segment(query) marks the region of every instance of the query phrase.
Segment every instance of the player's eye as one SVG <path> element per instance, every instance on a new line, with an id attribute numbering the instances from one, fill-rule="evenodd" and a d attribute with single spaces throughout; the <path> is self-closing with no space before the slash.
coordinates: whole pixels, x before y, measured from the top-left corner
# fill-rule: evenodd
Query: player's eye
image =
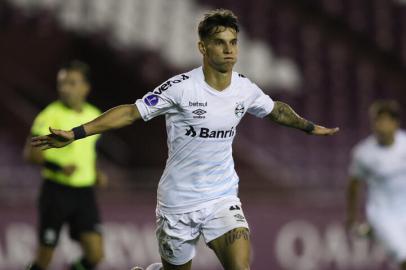
<path id="1" fill-rule="evenodd" d="M 222 45 L 223 44 L 222 40 L 216 39 L 215 41 L 214 39 L 214 44 L 217 45 Z"/>

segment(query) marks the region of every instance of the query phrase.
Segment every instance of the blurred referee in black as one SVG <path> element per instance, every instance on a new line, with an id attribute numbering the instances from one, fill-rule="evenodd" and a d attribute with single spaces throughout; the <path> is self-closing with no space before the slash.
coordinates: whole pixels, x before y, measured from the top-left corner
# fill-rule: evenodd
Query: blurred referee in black
<path id="1" fill-rule="evenodd" d="M 24 151 L 24 158 L 31 163 L 42 166 L 43 181 L 38 202 L 39 236 L 39 245 L 34 262 L 28 266 L 26 270 L 46 270 L 51 260 L 58 242 L 61 229 L 64 224 L 68 225 L 71 238 L 79 242 L 83 250 L 83 257 L 79 259 L 70 266 L 70 270 L 93 270 L 103 257 L 103 245 L 100 227 L 100 218 L 94 192 L 94 185 L 105 185 L 107 180 L 106 176 L 96 169 L 96 145 L 97 137 L 90 137 L 63 149 L 42 151 L 30 145 L 30 137 L 25 146 Z M 57 87 L 59 99 L 50 104 L 35 118 L 31 131 L 31 136 L 35 136 L 48 134 L 50 126 L 62 129 L 70 129 L 84 122 L 89 121 L 101 114 L 97 108 L 86 102 L 90 89 L 89 68 L 87 64 L 79 61 L 72 61 L 60 69 L 57 75 Z"/>

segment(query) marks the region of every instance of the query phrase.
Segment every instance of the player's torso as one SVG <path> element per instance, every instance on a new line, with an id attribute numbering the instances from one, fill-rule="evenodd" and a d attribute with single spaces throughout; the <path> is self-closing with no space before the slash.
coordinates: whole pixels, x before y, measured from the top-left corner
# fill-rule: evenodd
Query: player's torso
<path id="1" fill-rule="evenodd" d="M 399 138 L 399 141 L 392 146 L 388 147 L 383 147 L 375 145 L 370 150 L 365 152 L 364 157 L 364 163 L 367 167 L 368 173 L 375 181 L 382 181 L 389 180 L 400 177 L 405 179 L 405 185 L 406 183 L 406 144 L 404 138 Z"/>
<path id="2" fill-rule="evenodd" d="M 199 82 L 190 81 L 181 89 L 183 94 L 178 104 L 177 109 L 166 115 L 166 120 L 168 139 L 169 155 L 165 170 L 159 184 L 158 191 L 158 196 L 161 206 L 173 207 L 181 205 L 189 210 L 198 204 L 225 196 L 237 196 L 238 178 L 235 172 L 232 156 L 232 143 L 236 133 L 236 128 L 247 109 L 247 98 L 238 86 L 231 87 L 222 92 L 216 92 Z"/>
<path id="3" fill-rule="evenodd" d="M 373 176 L 377 180 L 388 180 L 395 177 L 400 176 L 404 177 L 406 183 L 406 151 L 400 149 L 395 150 L 390 153 L 378 153 L 370 158 L 369 167 Z"/>
<path id="4" fill-rule="evenodd" d="M 406 192 L 406 142 L 404 138 L 400 138 L 392 147 L 383 147 L 376 145 L 370 147 L 369 151 L 365 151 L 363 162 L 366 167 L 368 175 L 369 194 L 372 201 L 381 205 L 387 205 L 388 202 L 392 205 L 397 205 L 406 203 L 406 196 L 404 196 L 404 192 Z"/>
<path id="5" fill-rule="evenodd" d="M 202 86 L 201 83 L 195 82 L 189 84 L 189 88 L 185 90 L 179 107 L 179 111 L 174 120 L 177 128 L 183 130 L 178 130 L 179 134 L 183 133 L 184 136 L 194 137 L 195 139 L 210 140 L 225 140 L 234 138 L 236 131 L 236 127 L 246 112 L 247 104 L 247 98 L 244 94 L 243 90 L 237 86 L 233 86 L 227 89 L 223 92 L 211 89 L 207 86 Z"/>

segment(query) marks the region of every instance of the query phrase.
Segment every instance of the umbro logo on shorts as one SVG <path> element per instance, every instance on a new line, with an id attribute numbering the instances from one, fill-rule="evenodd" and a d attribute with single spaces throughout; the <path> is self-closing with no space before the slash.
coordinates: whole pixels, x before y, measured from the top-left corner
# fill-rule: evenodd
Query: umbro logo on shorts
<path id="1" fill-rule="evenodd" d="M 233 216 L 236 218 L 236 221 L 241 222 L 245 222 L 245 217 L 244 216 L 240 214 L 237 214 Z"/>

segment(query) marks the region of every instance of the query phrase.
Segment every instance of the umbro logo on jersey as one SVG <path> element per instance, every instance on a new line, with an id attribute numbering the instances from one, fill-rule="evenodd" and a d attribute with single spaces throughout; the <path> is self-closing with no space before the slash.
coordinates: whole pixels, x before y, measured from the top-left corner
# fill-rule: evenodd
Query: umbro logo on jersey
<path id="1" fill-rule="evenodd" d="M 195 110 L 191 113 L 193 113 L 200 116 L 201 115 L 205 114 L 206 112 L 207 111 L 200 109 L 196 109 L 198 110 Z"/>
<path id="2" fill-rule="evenodd" d="M 184 74 L 183 74 L 178 77 L 178 78 L 173 80 L 169 80 L 163 84 L 157 89 L 154 91 L 153 92 L 154 94 L 158 94 L 158 95 L 165 91 L 174 84 L 180 83 L 181 82 L 190 78 L 190 77 Z"/>
<path id="3" fill-rule="evenodd" d="M 238 205 L 234 205 L 230 207 L 229 210 L 231 211 L 236 210 L 240 210 L 240 207 Z"/>
<path id="4" fill-rule="evenodd" d="M 192 113 L 196 115 L 193 115 L 193 118 L 197 119 L 195 118 L 201 119 L 205 118 L 204 114 L 205 114 L 208 112 L 202 109 L 196 109 L 198 110 L 194 110 Z"/>
<path id="5" fill-rule="evenodd" d="M 185 135 L 193 137 L 197 136 L 201 138 L 229 138 L 234 136 L 235 135 L 235 131 L 234 127 L 228 130 L 211 130 L 208 128 L 200 128 L 200 131 L 198 132 L 192 127 L 194 126 L 188 126 L 190 127 L 186 129 L 186 131 Z"/>

